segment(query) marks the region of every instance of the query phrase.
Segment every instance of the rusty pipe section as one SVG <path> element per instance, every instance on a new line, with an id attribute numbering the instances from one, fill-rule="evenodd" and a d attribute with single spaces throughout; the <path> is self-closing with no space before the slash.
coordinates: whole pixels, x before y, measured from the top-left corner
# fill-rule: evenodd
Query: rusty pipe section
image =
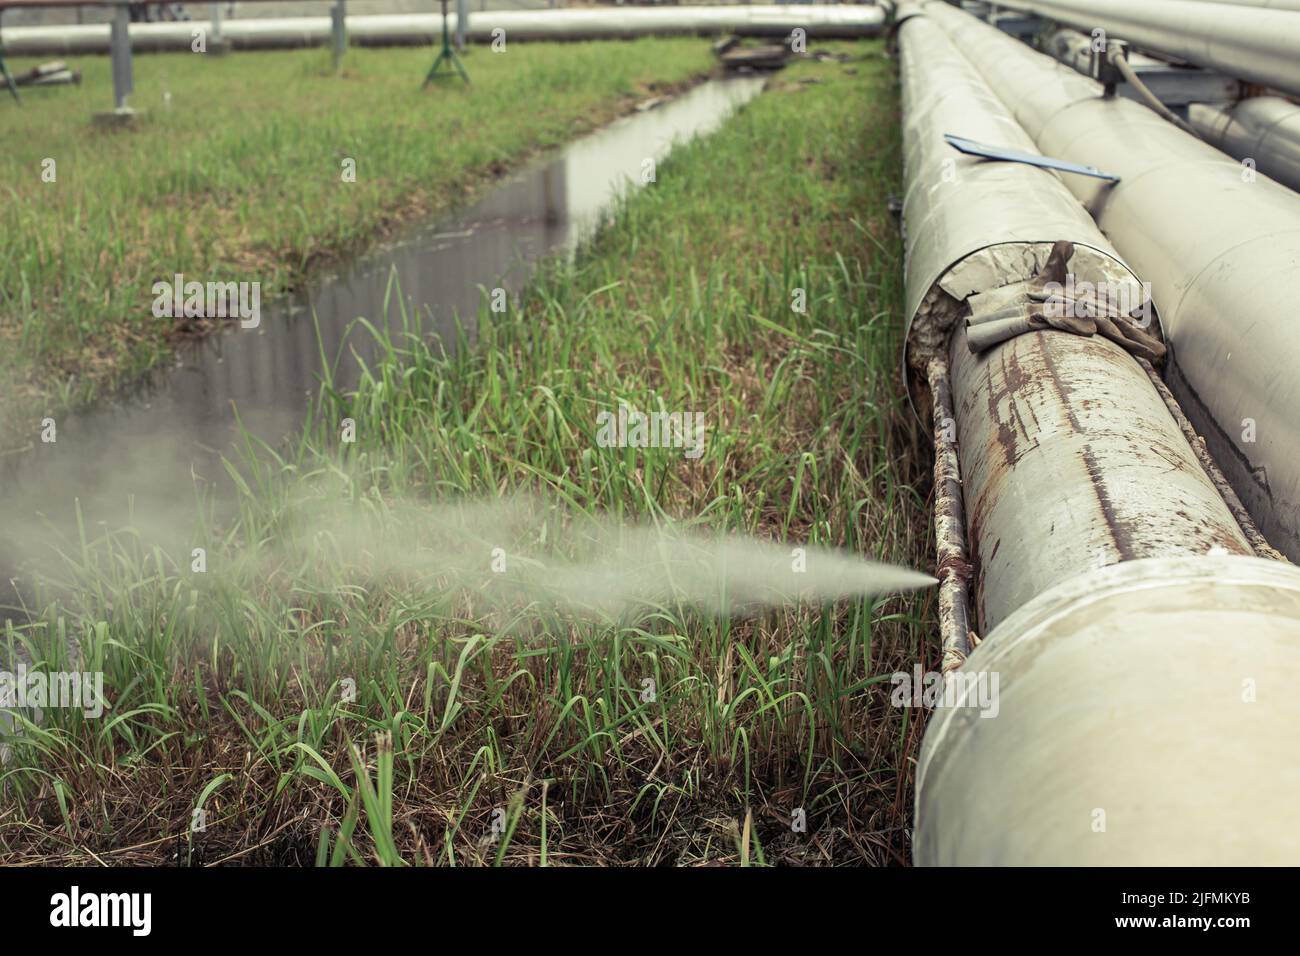
<path id="1" fill-rule="evenodd" d="M 1262 96 L 1248 98 L 1231 105 L 1191 104 L 1188 109 L 1188 120 L 1201 138 L 1215 147 L 1240 161 L 1252 163 L 1259 172 L 1296 191 L 1300 191 L 1300 106 L 1280 97 Z"/>
<path id="2" fill-rule="evenodd" d="M 1128 352 L 1102 336 L 1080 337 L 1053 330 L 1020 335 L 978 356 L 971 353 L 964 330 L 953 336 L 951 348 L 961 467 L 970 527 L 977 554 L 975 604 L 980 633 L 988 633 L 1019 608 L 1055 584 L 1113 564 L 1147 558 L 1206 554 L 1213 550 L 1251 556 L 1250 546 L 1141 366 Z"/>
<path id="3" fill-rule="evenodd" d="M 1300 709 L 1286 682 L 1300 678 L 1300 570 L 1257 558 L 1143 365 L 1112 339 L 1049 329 L 1030 331 L 973 353 L 964 319 L 1043 273 L 1053 242 L 1075 242 L 1068 266 L 1078 280 L 1138 282 L 1058 176 L 1033 166 L 970 160 L 946 147 L 944 132 L 1035 153 L 1032 141 L 926 11 L 899 25 L 904 111 L 909 384 L 920 404 L 931 404 L 918 380 L 923 369 L 940 390 L 947 371 L 953 422 L 943 393 L 933 404 L 938 457 L 947 423 L 957 447 L 977 626 L 983 637 L 954 669 L 954 615 L 944 608 L 945 701 L 927 728 L 918 769 L 915 857 L 919 864 L 1037 864 L 1296 860 L 1300 807 L 1286 796 L 1299 772 L 1286 735 Z M 941 572 L 961 559 L 938 527 Z M 954 516 L 944 485 L 935 522 Z M 951 475 L 949 461 L 936 463 L 937 482 Z M 1243 774 L 1225 781 L 1221 766 Z M 966 583 L 954 574 L 951 595 Z"/>
<path id="4" fill-rule="evenodd" d="M 709 35 L 731 33 L 748 36 L 787 36 L 796 28 L 804 29 L 810 37 L 854 38 L 879 35 L 884 28 L 885 10 L 877 5 L 820 5 L 792 6 L 780 5 L 482 11 L 468 14 L 467 37 L 472 42 L 492 42 L 496 30 L 508 40 L 566 40 L 623 39 L 654 35 Z M 237 49 L 262 49 L 324 45 L 332 40 L 332 24 L 329 17 L 223 20 L 221 32 L 224 41 Z M 10 55 L 65 55 L 109 52 L 109 31 L 107 23 L 94 25 L 13 27 L 4 31 L 5 50 Z M 358 45 L 428 45 L 440 37 L 442 20 L 439 14 L 400 14 L 346 17 L 348 41 Z M 134 51 L 190 50 L 193 30 L 212 26 L 206 20 L 171 23 L 131 23 L 130 36 Z M 448 18 L 455 31 L 455 15 Z"/>
<path id="5" fill-rule="evenodd" d="M 997 5 L 1067 24 L 1089 33 L 1100 28 L 1109 38 L 1125 40 L 1142 49 L 1172 57 L 1231 76 L 1300 96 L 1300 19 L 1292 10 L 1183 0 L 997 0 Z"/>
<path id="6" fill-rule="evenodd" d="M 954 8 L 931 2 L 925 14 L 957 44 L 1045 154 L 1103 168 L 1122 177 L 1114 186 L 1077 176 L 1064 177 L 1067 185 L 1151 288 L 1172 353 L 1165 379 L 1266 538 L 1292 560 L 1300 560 L 1300 447 L 1295 440 L 1295 422 L 1300 421 L 1300 328 L 1293 319 L 1300 296 L 1300 195 L 1165 122 L 1140 105 L 1123 98 L 1103 99 L 1100 85 Z"/>

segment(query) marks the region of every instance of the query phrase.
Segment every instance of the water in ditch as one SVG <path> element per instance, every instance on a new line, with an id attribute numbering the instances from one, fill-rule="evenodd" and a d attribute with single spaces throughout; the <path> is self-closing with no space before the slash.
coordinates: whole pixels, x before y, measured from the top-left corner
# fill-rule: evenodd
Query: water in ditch
<path id="1" fill-rule="evenodd" d="M 183 544 L 193 518 L 195 487 L 219 487 L 224 479 L 223 456 L 235 459 L 241 428 L 272 446 L 300 431 L 320 384 L 322 356 L 341 359 L 333 380 L 343 390 L 356 385 L 361 363 L 373 365 L 380 347 L 366 329 L 349 330 L 358 317 L 397 324 L 402 310 L 385 299 L 400 294 L 406 313 L 425 316 L 424 327 L 454 343 L 457 317 L 472 322 L 486 288 L 519 293 L 541 261 L 573 253 L 593 233 L 621 195 L 641 182 L 647 160 L 661 161 L 677 142 L 710 132 L 763 88 L 759 77 L 710 81 L 667 103 L 622 119 L 513 174 L 464 210 L 417 229 L 318 280 L 300 296 L 264 305 L 257 329 L 230 328 L 182 350 L 177 364 L 131 399 L 59 419 L 56 443 L 36 445 L 4 479 L 0 497 L 0 620 L 10 616 L 21 592 L 21 563 L 53 541 L 76 542 L 78 520 L 91 531 L 126 526 L 170 551 Z M 789 572 L 787 549 L 755 542 L 662 541 L 627 552 L 623 528 L 600 529 L 609 539 L 591 562 L 554 569 L 524 589 L 530 594 L 555 591 L 561 599 L 584 599 L 596 577 L 623 601 L 662 598 L 667 583 L 689 578 L 745 602 L 767 603 L 770 589 L 753 590 L 765 574 L 784 581 Z M 875 593 L 929 582 L 924 576 L 824 554 L 820 574 L 808 575 L 807 596 L 828 599 L 836 594 Z M 414 551 L 367 539 L 364 550 L 384 553 L 403 571 Z M 649 551 L 671 555 L 656 574 L 648 574 L 642 556 Z M 496 529 L 504 517 L 500 505 L 489 505 L 489 520 L 475 524 Z M 423 511 L 411 522 L 427 528 L 443 518 Z M 455 578 L 457 569 L 444 556 L 436 571 Z M 354 531 L 345 521 L 329 533 L 343 537 Z M 464 543 L 464 528 L 447 540 Z M 327 519 L 315 510 L 312 526 Z M 567 591 L 556 582 L 579 582 Z"/>
<path id="2" fill-rule="evenodd" d="M 404 234 L 332 274 L 320 277 L 300 295 L 263 305 L 260 325 L 253 330 L 233 327 L 181 348 L 176 366 L 157 375 L 132 398 L 57 419 L 57 440 L 8 459 L 0 482 L 0 581 L 31 543 L 16 539 L 37 535 L 46 521 L 67 530 L 76 501 L 88 523 L 175 522 L 175 504 L 192 500 L 194 480 L 222 481 L 221 455 L 231 455 L 240 426 L 273 446 L 300 429 L 320 383 L 322 355 L 341 358 L 335 382 L 345 390 L 357 383 L 358 359 L 370 363 L 379 349 L 368 331 L 348 329 L 359 316 L 379 324 L 385 317 L 385 296 L 398 289 L 408 314 L 424 316 L 425 326 L 454 343 L 455 316 L 472 322 L 485 288 L 519 292 L 542 260 L 570 254 L 592 234 L 622 194 L 641 183 L 646 159 L 661 161 L 677 143 L 709 133 L 763 88 L 761 77 L 712 80 L 655 107 L 624 117 L 521 169 L 493 187 L 476 203 Z M 392 302 L 386 312 L 396 324 L 401 311 Z"/>

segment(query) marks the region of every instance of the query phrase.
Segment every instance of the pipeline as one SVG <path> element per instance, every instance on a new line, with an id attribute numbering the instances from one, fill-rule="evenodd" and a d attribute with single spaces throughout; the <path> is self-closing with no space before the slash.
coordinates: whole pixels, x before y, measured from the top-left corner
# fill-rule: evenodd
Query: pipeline
<path id="1" fill-rule="evenodd" d="M 1003 315 L 1065 266 L 1074 282 L 1139 288 L 1141 271 L 1131 269 L 1057 175 L 1032 165 L 984 161 L 951 150 L 945 132 L 1033 154 L 1034 142 L 932 15 L 933 3 L 898 25 L 904 114 L 907 341 L 904 365 L 913 402 L 933 410 L 937 457 L 956 443 L 962 507 L 952 509 L 947 464 L 936 461 L 945 522 L 936 521 L 940 581 L 957 597 L 971 584 L 975 633 L 959 636 L 960 610 L 943 615 L 944 670 L 959 696 L 935 714 L 924 740 L 917 777 L 915 856 L 919 864 L 1249 862 L 1300 858 L 1300 806 L 1280 795 L 1300 780 L 1300 761 L 1276 757 L 1300 708 L 1286 681 L 1300 679 L 1300 569 L 1254 556 L 1250 542 L 1141 361 L 1111 338 L 1040 326 L 973 352 L 969 333 L 989 315 Z M 1244 681 L 1270 690 L 1243 706 Z M 950 530 L 954 513 L 965 519 L 964 537 Z M 992 683 L 993 702 L 973 692 Z"/>
<path id="2" fill-rule="evenodd" d="M 1202 139 L 1238 160 L 1253 162 L 1259 172 L 1295 190 L 1300 192 L 1300 106 L 1279 97 L 1262 96 L 1245 99 L 1233 105 L 1193 104 L 1188 107 L 1188 120 Z"/>
<path id="3" fill-rule="evenodd" d="M 975 355 L 968 343 L 972 330 L 960 326 L 972 307 L 1040 273 L 1058 240 L 1073 244 L 1069 264 L 1075 284 L 1126 288 L 1139 297 L 1140 282 L 1060 181 L 1045 170 L 1021 164 L 987 162 L 954 152 L 941 137 L 946 132 L 1033 152 L 1033 144 L 954 46 L 927 17 L 913 17 L 900 26 L 906 185 L 903 210 L 909 249 L 905 266 L 909 322 L 906 353 L 910 390 L 917 406 L 927 406 L 931 363 L 937 358 L 950 366 L 960 469 L 974 570 L 974 608 L 978 631 L 987 631 L 1036 594 L 1091 568 L 1158 554 L 1204 554 L 1213 547 L 1249 555 L 1250 548 L 1142 368 L 1124 348 L 1106 339 L 1046 330 L 1017 336 Z M 1142 496 L 1120 494 L 1126 487 L 1143 487 Z M 1109 399 L 1116 392 L 1130 396 L 1122 405 Z"/>
<path id="4" fill-rule="evenodd" d="M 811 38 L 850 38 L 876 36 L 884 30 L 884 8 L 873 5 L 819 5 L 795 6 L 685 7 L 634 9 L 582 9 L 474 12 L 467 17 L 467 38 L 472 42 L 492 42 L 495 30 L 503 30 L 506 40 L 561 40 L 624 39 L 649 35 L 713 35 L 727 32 L 745 36 L 787 36 L 794 28 L 803 28 Z M 330 17 L 225 20 L 221 26 L 222 41 L 234 49 L 260 49 L 320 46 L 331 42 L 332 24 Z M 12 27 L 4 31 L 5 51 L 10 56 L 106 53 L 109 49 L 109 24 L 73 26 Z M 441 36 L 442 16 L 430 14 L 347 16 L 345 25 L 350 43 L 363 46 L 428 45 Z M 135 52 L 191 50 L 194 29 L 212 29 L 209 21 L 191 21 L 172 23 L 130 23 L 130 40 Z M 455 15 L 448 17 L 453 32 L 457 28 Z"/>
<path id="5" fill-rule="evenodd" d="M 1222 5 L 1241 6 L 1300 12 L 1300 0 L 1190 0 L 1190 2 L 1211 2 Z"/>
<path id="6" fill-rule="evenodd" d="M 998 5 L 1074 26 L 1084 31 L 1103 29 L 1110 39 L 1124 39 L 1143 49 L 1177 58 L 1231 76 L 1300 96 L 1300 17 L 1290 10 L 1183 0 L 998 0 Z"/>
<path id="7" fill-rule="evenodd" d="M 1104 168 L 1122 178 L 1115 186 L 1073 175 L 1065 180 L 1072 193 L 1091 210 L 1101 228 L 1150 286 L 1172 349 L 1165 379 L 1267 539 L 1293 561 L 1300 560 L 1300 452 L 1294 440 L 1294 423 L 1300 420 L 1300 332 L 1292 318 L 1300 297 L 1300 195 L 1169 125 L 1127 98 L 1102 99 L 1101 86 L 951 7 L 931 2 L 925 12 L 966 54 L 1044 154 Z"/>

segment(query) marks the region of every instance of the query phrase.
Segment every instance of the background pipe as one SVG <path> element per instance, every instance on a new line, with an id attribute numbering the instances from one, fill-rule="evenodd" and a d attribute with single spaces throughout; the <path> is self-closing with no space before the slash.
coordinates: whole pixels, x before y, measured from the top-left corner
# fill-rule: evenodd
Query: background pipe
<path id="1" fill-rule="evenodd" d="M 1292 560 L 1300 560 L 1300 449 L 1295 440 L 1295 423 L 1300 420 L 1300 326 L 1293 318 L 1300 298 L 1300 196 L 1167 123 L 1136 103 L 1122 98 L 1102 99 L 1099 85 L 952 7 L 932 2 L 925 7 L 927 19 L 942 27 L 978 70 L 1045 154 L 1107 169 L 1122 178 L 1115 186 L 1079 176 L 1064 177 L 1067 186 L 1092 212 L 1100 226 L 1151 288 L 1171 350 L 1165 378 L 1266 538 Z"/>
<path id="2" fill-rule="evenodd" d="M 1144 49 L 1170 56 L 1232 76 L 1293 94 L 1300 94 L 1300 17 L 1290 10 L 1183 0 L 998 0 L 998 6 L 1034 14 L 1090 32 L 1102 28 L 1109 39 L 1122 39 Z"/>
<path id="3" fill-rule="evenodd" d="M 1300 0 L 1190 0 L 1190 2 L 1212 2 L 1217 4 L 1233 6 L 1242 6 L 1291 11 L 1300 11 Z"/>
<path id="4" fill-rule="evenodd" d="M 1300 106 L 1279 97 L 1263 96 L 1249 98 L 1232 105 L 1192 104 L 1188 110 L 1188 120 L 1202 139 L 1238 160 L 1253 162 L 1259 172 L 1300 192 Z"/>
<path id="5" fill-rule="evenodd" d="M 884 30 L 884 8 L 872 5 L 768 6 L 672 7 L 636 9 L 583 9 L 475 12 L 468 15 L 465 33 L 470 42 L 491 42 L 493 29 L 505 29 L 507 40 L 539 40 L 623 39 L 650 35 L 710 35 L 730 32 L 744 36 L 781 37 L 800 27 L 812 38 L 850 38 L 876 36 Z M 316 46 L 331 42 L 332 25 L 329 17 L 302 17 L 278 19 L 227 19 L 222 26 L 222 37 L 235 49 L 253 49 Z M 103 53 L 110 49 L 107 24 L 75 26 L 17 27 L 5 29 L 5 49 L 9 56 Z M 347 16 L 346 31 L 353 45 L 428 45 L 441 35 L 441 15 L 402 15 Z M 194 28 L 209 26 L 205 20 L 179 23 L 131 23 L 130 36 L 135 51 L 189 50 Z M 457 29 L 455 16 L 451 16 L 452 29 Z"/>

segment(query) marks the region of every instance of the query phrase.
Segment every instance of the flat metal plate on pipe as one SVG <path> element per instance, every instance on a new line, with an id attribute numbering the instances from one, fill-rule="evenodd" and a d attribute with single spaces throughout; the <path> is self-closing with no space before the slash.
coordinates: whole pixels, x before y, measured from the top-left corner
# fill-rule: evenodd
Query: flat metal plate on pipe
<path id="1" fill-rule="evenodd" d="M 990 146 L 968 139 L 950 134 L 944 134 L 945 141 L 962 153 L 998 161 L 1014 162 L 1117 182 L 1119 177 L 1101 171 L 1093 167 L 997 146 Z"/>

